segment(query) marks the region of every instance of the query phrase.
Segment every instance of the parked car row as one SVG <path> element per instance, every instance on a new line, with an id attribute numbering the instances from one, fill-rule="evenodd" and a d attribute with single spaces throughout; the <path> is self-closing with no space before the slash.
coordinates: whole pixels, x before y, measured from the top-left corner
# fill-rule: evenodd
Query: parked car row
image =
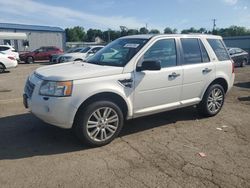
<path id="1" fill-rule="evenodd" d="M 235 66 L 238 66 L 243 67 L 248 63 L 249 59 L 249 54 L 245 51 L 239 48 L 228 48 L 229 53 L 234 62 Z"/>
<path id="2" fill-rule="evenodd" d="M 51 62 L 56 63 L 60 63 L 74 61 L 83 61 L 87 59 L 87 58 L 92 56 L 97 52 L 105 46 L 99 45 L 97 46 L 92 46 L 79 48 L 75 48 L 68 51 L 64 54 L 60 55 L 55 58 L 52 56 L 53 58 Z"/>

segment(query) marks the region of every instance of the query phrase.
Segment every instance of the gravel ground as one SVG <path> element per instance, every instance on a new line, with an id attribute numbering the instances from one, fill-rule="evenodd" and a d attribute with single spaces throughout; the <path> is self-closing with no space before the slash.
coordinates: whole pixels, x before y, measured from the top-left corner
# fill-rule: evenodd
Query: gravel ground
<path id="1" fill-rule="evenodd" d="M 198 116 L 195 108 L 191 107 L 163 113 L 126 122 L 125 126 L 120 136 L 109 145 L 99 148 L 89 148 L 79 143 L 70 130 L 65 130 L 54 127 L 41 121 L 24 109 L 21 98 L 26 76 L 41 64 L 24 65 L 20 64 L 19 67 L 8 72 L 0 75 L 0 187 L 121 187 L 225 187 L 250 187 L 250 66 L 236 69 L 236 77 L 235 86 L 228 94 L 223 109 L 217 116 L 210 118 L 202 118 Z M 205 153 L 203 157 L 199 155 L 200 152 Z"/>

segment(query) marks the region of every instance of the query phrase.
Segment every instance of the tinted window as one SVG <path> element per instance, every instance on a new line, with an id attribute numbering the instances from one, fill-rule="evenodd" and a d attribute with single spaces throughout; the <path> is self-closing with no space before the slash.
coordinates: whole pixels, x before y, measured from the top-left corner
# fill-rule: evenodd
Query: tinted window
<path id="1" fill-rule="evenodd" d="M 193 64 L 200 63 L 202 62 L 202 58 L 200 48 L 198 39 L 181 39 L 182 46 L 184 55 L 184 64 Z"/>
<path id="2" fill-rule="evenodd" d="M 226 49 L 224 46 L 222 41 L 218 39 L 207 39 L 207 40 L 214 51 L 219 61 L 223 61 L 231 59 L 230 58 Z"/>
<path id="3" fill-rule="evenodd" d="M 94 53 L 95 53 L 101 49 L 103 48 L 101 47 L 97 47 L 95 48 L 94 48 L 90 51 Z"/>
<path id="4" fill-rule="evenodd" d="M 9 47 L 0 47 L 0 51 L 10 50 L 9 49 Z"/>
<path id="5" fill-rule="evenodd" d="M 90 49 L 90 47 L 85 47 L 87 48 L 84 48 L 79 52 L 84 53 L 85 53 L 89 51 Z"/>
<path id="6" fill-rule="evenodd" d="M 175 40 L 173 39 L 165 39 L 163 40 L 158 41 L 152 46 L 151 46 L 149 50 L 144 54 L 143 61 L 152 60 L 161 62 L 161 66 L 162 68 L 167 67 L 176 66 L 177 59 L 176 50 Z"/>
<path id="7" fill-rule="evenodd" d="M 57 49 L 53 47 L 48 47 L 44 49 L 47 51 L 56 51 Z"/>
<path id="8" fill-rule="evenodd" d="M 207 52 L 202 42 L 199 40 L 200 44 L 201 51 L 202 55 L 202 61 L 205 62 L 210 62 L 210 60 Z"/>

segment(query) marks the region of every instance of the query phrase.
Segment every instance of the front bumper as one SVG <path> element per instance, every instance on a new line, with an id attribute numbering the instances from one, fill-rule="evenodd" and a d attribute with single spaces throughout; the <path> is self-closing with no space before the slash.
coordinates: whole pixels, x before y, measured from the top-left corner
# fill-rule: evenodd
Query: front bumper
<path id="1" fill-rule="evenodd" d="M 23 96 L 23 102 L 25 107 L 29 109 L 30 109 L 31 113 L 32 113 L 40 119 L 47 123 L 57 126 L 61 128 L 69 129 L 72 127 L 75 115 L 77 111 L 77 108 L 72 105 L 71 102 L 71 97 L 47 97 L 38 95 L 40 86 L 38 83 L 31 82 L 34 84 L 34 90 L 35 91 L 31 92 L 31 95 L 25 92 Z"/>

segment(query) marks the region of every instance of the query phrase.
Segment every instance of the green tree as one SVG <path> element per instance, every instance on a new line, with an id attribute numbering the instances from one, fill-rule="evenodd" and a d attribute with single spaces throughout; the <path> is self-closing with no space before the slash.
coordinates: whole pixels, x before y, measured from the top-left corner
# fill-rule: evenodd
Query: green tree
<path id="1" fill-rule="evenodd" d="M 110 29 L 105 31 L 104 30 L 102 37 L 103 40 L 107 42 L 113 41 L 114 40 L 120 37 L 121 36 L 121 32 L 119 31 L 115 31 Z"/>
<path id="2" fill-rule="evenodd" d="M 142 34 L 148 34 L 149 32 L 147 28 L 145 27 L 143 27 L 139 29 L 139 33 Z"/>
<path id="3" fill-rule="evenodd" d="M 96 37 L 98 37 L 102 38 L 103 33 L 102 32 L 101 30 L 97 29 L 89 29 L 87 32 L 87 34 L 86 41 L 90 42 L 94 42 Z"/>
<path id="4" fill-rule="evenodd" d="M 166 27 L 164 30 L 164 34 L 176 34 L 178 31 L 176 28 L 172 29 L 170 27 Z"/>
<path id="5" fill-rule="evenodd" d="M 86 35 L 86 34 L 83 27 L 77 26 L 72 28 L 67 28 L 65 29 L 66 37 L 66 41 L 69 42 L 80 42 L 84 40 Z"/>
<path id="6" fill-rule="evenodd" d="M 220 35 L 224 37 L 233 36 L 239 36 L 250 35 L 250 30 L 244 27 L 234 26 L 232 26 L 228 28 L 223 28 L 216 30 L 216 32 L 219 36 Z"/>
<path id="7" fill-rule="evenodd" d="M 160 34 L 160 31 L 156 29 L 152 29 L 152 31 L 151 29 L 149 33 L 152 34 Z"/>
<path id="8" fill-rule="evenodd" d="M 164 34 L 173 34 L 173 30 L 169 27 L 166 27 L 164 30 Z"/>
<path id="9" fill-rule="evenodd" d="M 127 31 L 127 35 L 135 35 L 139 34 L 139 31 L 135 29 L 130 29 Z"/>

